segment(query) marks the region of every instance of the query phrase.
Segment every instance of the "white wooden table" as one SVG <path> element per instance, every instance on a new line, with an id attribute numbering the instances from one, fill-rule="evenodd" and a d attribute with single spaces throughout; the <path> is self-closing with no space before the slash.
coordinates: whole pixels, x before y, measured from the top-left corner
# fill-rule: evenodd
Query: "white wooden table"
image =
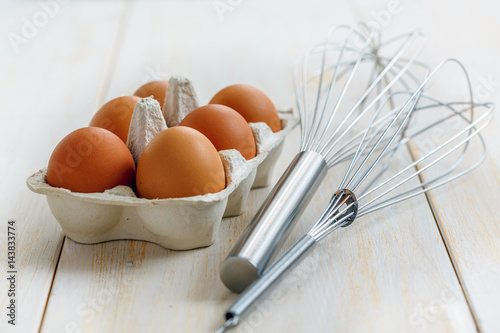
<path id="1" fill-rule="evenodd" d="M 211 332 L 223 323 L 223 312 L 235 297 L 219 281 L 218 268 L 270 188 L 253 190 L 244 215 L 222 221 L 218 239 L 211 247 L 183 252 L 170 251 L 153 244 L 137 241 L 119 241 L 84 246 L 64 237 L 43 196 L 29 192 L 24 182 L 27 176 L 46 165 L 52 149 L 61 138 L 74 129 L 87 125 L 93 113 L 107 100 L 131 92 L 143 82 L 176 74 L 187 74 L 193 81 L 203 104 L 225 85 L 242 82 L 262 88 L 280 108 L 293 105 L 291 70 L 296 57 L 313 43 L 320 42 L 332 25 L 363 20 L 383 27 L 389 36 L 421 26 L 429 39 L 421 59 L 434 66 L 447 57 L 458 57 L 468 67 L 478 100 L 500 103 L 500 6 L 498 1 L 410 1 L 274 1 L 63 1 L 23 1 L 5 0 L 0 2 L 0 103 L 0 245 L 0 332 Z M 327 238 L 293 275 L 265 300 L 267 307 L 260 307 L 234 332 L 500 332 L 500 121 L 497 117 L 485 132 L 490 157 L 479 169 L 455 183 L 371 215 Z M 7 221 L 16 219 L 17 239 L 17 325 L 7 325 Z M 331 173 L 287 242 L 286 248 L 309 228 L 333 192 L 339 175 Z M 298 130 L 289 135 L 275 174 L 276 179 L 298 149 Z"/>

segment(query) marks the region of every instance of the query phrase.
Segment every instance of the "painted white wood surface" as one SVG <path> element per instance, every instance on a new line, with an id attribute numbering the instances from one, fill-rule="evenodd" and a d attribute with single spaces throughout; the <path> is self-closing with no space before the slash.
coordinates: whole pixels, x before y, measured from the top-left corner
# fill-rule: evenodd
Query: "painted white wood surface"
<path id="1" fill-rule="evenodd" d="M 440 229 L 480 331 L 485 332 L 500 332 L 500 200 L 500 151 L 498 143 L 500 120 L 497 116 L 483 133 L 488 146 L 488 158 L 480 168 L 451 185 L 432 191 L 428 196 Z M 481 102 L 493 101 L 497 106 L 497 114 L 500 103 L 500 68 L 498 64 L 500 57 L 500 41 L 497 37 L 500 26 L 500 3 L 496 1 L 447 1 L 400 1 L 400 7 L 384 22 L 387 33 L 397 33 L 413 27 L 420 27 L 428 37 L 427 45 L 422 55 L 422 60 L 434 66 L 446 58 L 453 57 L 461 61 L 469 71 L 474 88 L 474 100 Z M 388 3 L 382 1 L 361 1 L 358 6 L 364 21 L 376 20 L 382 11 L 388 12 Z M 452 82 L 450 87 L 443 87 L 443 92 L 449 95 L 454 89 Z M 464 91 L 462 84 L 455 88 L 457 94 Z M 464 99 L 457 95 L 456 100 Z"/>
<path id="2" fill-rule="evenodd" d="M 3 101 L 0 113 L 0 172 L 1 176 L 0 213 L 2 224 L 0 231 L 0 265 L 2 269 L 0 284 L 0 302 L 2 309 L 0 332 L 36 332 L 40 327 L 64 237 L 48 208 L 45 198 L 30 192 L 25 185 L 26 177 L 46 165 L 52 149 L 63 136 L 75 129 L 85 125 L 87 109 L 95 109 L 94 103 L 103 83 L 118 27 L 122 6 L 120 2 L 106 5 L 73 3 L 61 5 L 56 15 L 44 24 L 40 20 L 40 27 L 27 43 L 19 46 L 19 53 L 14 50 L 6 37 L 9 32 L 21 34 L 24 16 L 30 21 L 43 10 L 37 2 L 10 3 L 2 2 L 0 11 L 1 31 L 0 94 Z M 7 221 L 10 217 L 17 219 L 17 264 L 18 276 L 17 289 L 18 319 L 15 328 L 7 324 L 5 310 L 7 303 L 6 257 Z M 99 21 L 100 25 L 88 25 L 90 15 Z"/>
<path id="3" fill-rule="evenodd" d="M 18 96 L 21 79 L 29 78 L 29 90 L 36 92 L 37 99 L 11 100 L 1 112 L 2 142 L 15 142 L 2 148 L 2 173 L 10 175 L 0 180 L 9 191 L 2 191 L 1 214 L 9 214 L 25 224 L 18 237 L 23 265 L 19 287 L 22 299 L 19 331 L 66 332 L 121 332 L 130 331 L 209 332 L 221 325 L 223 311 L 235 297 L 224 288 L 218 277 L 218 267 L 258 208 L 269 188 L 252 191 L 248 208 L 242 216 L 224 220 L 216 243 L 209 248 L 183 252 L 168 251 L 154 244 L 132 241 L 121 241 L 85 246 L 66 239 L 55 271 L 62 240 L 57 224 L 51 216 L 44 199 L 28 192 L 24 185 L 25 176 L 47 162 L 51 149 L 64 134 L 87 123 L 99 105 L 116 96 L 129 93 L 144 81 L 174 74 L 188 74 L 193 80 L 203 104 L 222 86 L 238 82 L 253 84 L 265 90 L 280 108 L 293 104 L 291 67 L 297 55 L 310 45 L 321 40 L 331 25 L 376 17 L 371 13 L 389 8 L 385 2 L 288 2 L 286 6 L 258 1 L 244 1 L 220 19 L 211 1 L 191 2 L 141 2 L 123 5 L 119 3 L 77 2 L 68 4 L 25 48 L 34 53 L 22 52 L 0 64 L 2 96 Z M 497 331 L 499 302 L 498 291 L 498 186 L 498 148 L 490 144 L 490 157 L 485 168 L 468 176 L 456 189 L 464 189 L 467 184 L 478 184 L 468 196 L 448 186 L 430 196 L 437 223 L 424 196 L 360 219 L 358 223 L 327 238 L 290 278 L 264 300 L 263 305 L 236 332 L 331 332 L 448 332 Z M 500 82 L 499 70 L 492 67 L 499 55 L 499 47 L 488 33 L 499 23 L 481 19 L 481 15 L 494 15 L 485 5 L 467 11 L 465 5 L 439 5 L 429 2 L 401 2 L 404 11 L 392 17 L 386 28 L 391 32 L 423 25 L 434 33 L 428 33 L 430 46 L 441 45 L 440 54 L 462 54 L 467 65 L 486 77 L 492 69 Z M 331 173 L 285 246 L 307 231 L 336 187 L 338 174 Z M 296 130 L 288 139 L 275 176 L 284 169 L 297 150 L 298 134 Z M 474 30 L 467 42 L 483 50 L 484 59 L 449 36 L 454 35 L 446 21 L 461 29 L 461 37 Z M 36 3 L 20 7 L 9 2 L 16 11 L 3 16 L 15 25 L 19 18 L 37 11 Z M 473 16 L 467 26 L 457 26 L 461 15 L 441 17 L 440 11 L 452 7 Z M 495 143 L 495 130 L 486 133 L 489 143 Z M 23 127 L 30 130 L 31 136 L 21 136 Z M 434 60 L 433 49 L 423 55 Z M 1 294 L 0 304 L 4 304 L 6 296 Z M 491 98 L 499 96 L 497 87 Z M 40 326 L 46 302 L 47 308 Z M 13 114 L 6 109 L 19 110 Z"/>
<path id="4" fill-rule="evenodd" d="M 130 262 L 143 267 L 152 255 L 149 251 L 166 255 L 167 259 L 162 265 L 145 266 L 142 272 L 123 268 L 123 261 L 106 254 L 104 264 L 95 265 L 95 248 L 85 248 L 68 240 L 62 254 L 60 268 L 69 271 L 83 264 L 89 267 L 81 277 L 56 276 L 53 289 L 54 301 L 50 300 L 42 331 L 62 330 L 68 322 L 58 320 L 62 312 L 70 323 L 89 331 L 98 327 L 108 330 L 139 330 L 146 322 L 149 328 L 170 327 L 172 331 L 213 331 L 221 322 L 220 314 L 235 296 L 226 291 L 218 279 L 218 266 L 239 236 L 264 197 L 254 192 L 248 215 L 227 221 L 221 229 L 220 240 L 210 248 L 174 255 L 172 261 L 167 260 L 174 253 L 150 244 L 145 245 L 145 259 Z M 250 17 L 259 17 L 263 4 L 254 4 L 228 22 L 231 16 L 222 22 L 205 14 L 212 4 L 152 3 L 147 5 L 135 4 L 113 74 L 108 94 L 102 102 L 132 90 L 145 77 L 148 81 L 152 69 L 158 71 L 158 75 L 186 74 L 192 77 L 203 104 L 221 87 L 242 80 L 260 87 L 271 95 L 274 100 L 292 102 L 290 74 L 295 57 L 312 43 L 320 40 L 331 25 L 329 21 L 317 27 L 293 26 L 294 21 L 280 20 L 281 25 L 272 27 L 276 36 L 294 35 L 306 28 L 316 40 L 310 38 L 298 39 L 295 49 L 283 44 L 279 58 L 270 54 L 269 46 L 285 42 L 278 39 L 269 40 L 268 31 L 255 27 L 252 38 L 244 38 Z M 321 271 L 312 279 L 300 283 L 309 286 L 298 300 L 289 293 L 280 300 L 280 309 L 272 312 L 278 319 L 262 323 L 254 317 L 239 329 L 243 331 L 253 328 L 265 331 L 323 331 L 333 328 L 340 330 L 365 330 L 371 328 L 382 331 L 388 326 L 418 328 L 412 317 L 417 310 L 417 304 L 439 300 L 445 287 L 459 289 L 457 281 L 429 210 L 407 216 L 407 221 L 425 220 L 416 232 L 424 240 L 435 239 L 439 245 L 422 244 L 424 252 L 432 253 L 436 261 L 428 263 L 428 258 L 406 259 L 416 252 L 412 234 L 405 235 L 403 243 L 411 245 L 403 250 L 396 250 L 402 260 L 389 260 L 387 264 L 379 263 L 380 258 L 373 258 L 370 247 L 355 250 L 356 244 L 370 238 L 370 232 L 361 227 L 361 235 L 350 232 L 338 248 L 351 249 L 345 255 L 331 258 L 316 268 Z M 473 330 L 474 325 L 465 301 L 459 290 L 455 303 L 430 326 L 437 332 L 451 325 L 465 332 Z M 399 289 L 403 285 L 410 290 L 405 294 L 391 291 L 381 298 L 381 303 L 401 305 L 396 321 L 385 306 L 377 307 L 374 303 L 365 301 L 365 297 L 377 297 L 377 290 Z M 415 264 L 424 266 L 423 271 L 443 270 L 441 283 L 429 286 L 420 282 L 421 277 L 412 273 Z M 100 292 L 109 290 L 118 295 L 110 299 L 102 311 L 95 311 L 94 316 L 86 314 L 94 299 L 100 301 Z M 324 194 L 302 221 L 312 223 L 310 216 L 318 216 L 334 186 L 334 181 L 323 190 Z M 322 313 L 316 305 L 316 297 L 338 298 L 343 289 L 347 290 L 340 301 L 328 303 Z M 129 247 L 129 243 L 98 245 L 105 254 L 115 250 L 122 254 Z M 150 292 L 141 292 L 142 286 L 135 274 L 145 274 L 156 295 L 152 302 Z M 273 25 L 266 18 L 273 20 L 280 8 L 267 5 L 262 26 Z M 293 156 L 295 144 L 288 142 L 282 162 L 282 170 Z M 395 282 L 384 278 L 387 272 L 397 269 L 403 277 Z M 77 290 L 66 302 L 55 298 L 69 289 Z M 107 266 L 114 267 L 101 278 L 89 281 L 89 275 L 94 276 Z M 367 320 L 359 321 L 347 304 L 357 304 L 356 309 Z M 389 225 L 388 237 L 393 242 L 402 237 Z M 361 272 L 370 261 L 375 261 L 375 273 Z M 148 41 L 166 39 L 169 43 L 144 45 L 145 35 Z M 263 70 L 257 72 L 245 64 L 252 63 L 263 65 Z M 305 225 L 293 235 L 291 241 L 307 230 Z M 390 252 L 390 246 L 376 243 L 375 247 Z M 350 12 L 347 7 L 336 15 L 345 18 Z M 141 314 L 122 322 L 125 313 Z M 367 260 L 365 264 L 348 268 L 361 258 Z M 338 275 L 331 277 L 331 266 L 337 267 Z M 180 283 L 188 272 L 191 282 Z M 310 319 L 318 311 L 319 319 L 312 323 Z M 355 282 L 346 282 L 347 276 L 355 276 Z M 291 320 L 286 318 L 296 312 L 301 313 Z M 170 281 L 164 281 L 167 273 L 173 275 Z M 338 317 L 329 317 L 330 312 L 339 313 Z M 372 293 L 366 286 L 376 285 Z M 421 199 L 420 204 L 426 209 L 426 203 Z M 391 213 L 380 218 L 395 217 Z M 399 267 L 401 261 L 407 261 L 406 265 Z M 296 8 L 296 13 L 303 13 L 302 9 Z M 307 4 L 304 8 L 318 8 Z M 211 306 L 200 306 L 200 301 Z M 193 318 L 179 321 L 175 318 Z M 339 317 L 351 319 L 338 321 Z M 331 6 L 332 11 L 339 6 Z M 185 31 L 174 28 L 183 27 Z"/>

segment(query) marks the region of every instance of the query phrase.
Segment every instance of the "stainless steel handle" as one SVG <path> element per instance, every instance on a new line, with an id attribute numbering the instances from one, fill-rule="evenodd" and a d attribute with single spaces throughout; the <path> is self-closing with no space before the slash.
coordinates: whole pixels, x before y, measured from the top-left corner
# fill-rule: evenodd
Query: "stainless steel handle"
<path id="1" fill-rule="evenodd" d="M 305 253 L 316 243 L 315 239 L 309 235 L 305 235 L 300 239 L 275 262 L 267 269 L 264 272 L 262 276 L 251 284 L 236 300 L 228 309 L 225 315 L 226 323 L 220 331 L 223 331 L 229 327 L 237 325 L 240 317 L 261 295 L 278 281 L 280 277 L 303 258 Z"/>
<path id="2" fill-rule="evenodd" d="M 220 272 L 221 280 L 228 288 L 234 292 L 240 293 L 261 275 L 268 263 L 281 247 L 319 186 L 326 175 L 328 167 L 322 155 L 312 151 L 298 153 L 269 195 L 235 246 L 221 266 Z"/>

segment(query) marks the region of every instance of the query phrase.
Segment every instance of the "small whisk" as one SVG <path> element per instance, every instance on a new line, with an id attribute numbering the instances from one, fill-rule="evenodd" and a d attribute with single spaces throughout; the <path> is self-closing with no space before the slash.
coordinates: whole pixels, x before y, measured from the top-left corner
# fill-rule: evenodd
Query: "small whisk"
<path id="1" fill-rule="evenodd" d="M 423 193 L 456 179 L 473 170 L 483 162 L 486 156 L 485 143 L 480 133 L 493 118 L 493 105 L 489 103 L 479 104 L 473 102 L 469 78 L 463 66 L 457 60 L 451 59 L 444 62 L 426 76 L 415 92 L 402 90 L 389 93 L 376 109 L 370 122 L 376 122 L 384 108 L 389 105 L 395 116 L 379 130 L 375 127 L 363 133 L 363 138 L 357 141 L 356 149 L 351 152 L 352 157 L 342 165 L 347 170 L 340 183 L 339 189 L 332 197 L 326 209 L 309 232 L 301 238 L 266 270 L 261 277 L 251 284 L 229 308 L 226 313 L 226 322 L 219 332 L 238 324 L 240 317 L 256 300 L 319 241 L 338 228 L 346 227 L 364 215 Z M 470 98 L 465 102 L 447 102 L 428 93 L 430 82 L 435 79 L 445 66 L 449 67 L 453 64 L 457 65 L 465 75 Z M 331 160 L 342 160 L 346 158 L 332 155 Z M 407 126 L 411 115 L 411 125 Z"/>
<path id="2" fill-rule="evenodd" d="M 396 97 L 391 91 L 415 91 L 424 77 L 426 66 L 416 61 L 424 43 L 424 36 L 417 31 L 382 42 L 380 33 L 374 32 L 361 23 L 354 26 L 339 26 L 331 30 L 326 41 L 313 47 L 299 59 L 294 72 L 294 79 L 297 98 L 297 107 L 301 121 L 301 144 L 300 151 L 271 192 L 231 252 L 221 266 L 220 272 L 221 280 L 232 291 L 240 293 L 262 274 L 263 270 L 285 241 L 330 168 L 348 160 L 359 158 L 369 148 L 375 146 L 375 139 L 387 128 L 389 132 L 394 132 L 400 124 L 406 124 L 405 114 L 393 109 Z M 405 130 L 404 125 L 395 137 L 386 133 L 381 142 L 386 143 L 390 139 L 397 142 L 403 137 Z M 367 84 L 365 90 L 359 87 Z M 420 69 L 423 75 L 417 74 Z"/>

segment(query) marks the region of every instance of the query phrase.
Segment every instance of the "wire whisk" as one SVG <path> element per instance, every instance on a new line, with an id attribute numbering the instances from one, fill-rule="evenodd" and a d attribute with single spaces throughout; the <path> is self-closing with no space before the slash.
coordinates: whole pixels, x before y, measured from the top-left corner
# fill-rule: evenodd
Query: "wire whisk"
<path id="1" fill-rule="evenodd" d="M 484 140 L 480 133 L 490 122 L 493 116 L 493 103 L 474 103 L 470 80 L 464 66 L 454 58 L 445 61 L 427 74 L 415 90 L 386 90 L 384 99 L 379 99 L 378 104 L 370 102 L 358 113 L 353 113 L 352 117 L 359 118 L 368 107 L 375 107 L 368 120 L 367 130 L 359 133 L 360 137 L 351 148 L 330 155 L 330 150 L 340 136 L 336 130 L 330 135 L 323 135 L 321 130 L 303 141 L 303 148 L 320 146 L 326 149 L 328 161 L 344 161 L 334 166 L 345 170 L 337 191 L 333 195 L 327 207 L 309 232 L 301 238 L 266 270 L 260 278 L 250 285 L 226 312 L 226 322 L 220 331 L 237 324 L 241 315 L 249 308 L 251 304 L 271 286 L 319 241 L 338 228 L 347 226 L 367 214 L 421 194 L 459 178 L 479 166 L 486 157 L 486 148 Z M 468 96 L 467 100 L 450 102 L 431 93 L 443 72 L 454 68 L 453 75 L 463 74 Z M 346 115 L 352 116 L 349 108 Z M 311 118 L 322 117 L 321 113 Z M 315 120 L 320 124 L 324 120 Z"/>
<path id="2" fill-rule="evenodd" d="M 310 49 L 298 60 L 294 72 L 294 80 L 297 99 L 297 107 L 300 119 L 301 141 L 300 151 L 271 192 L 231 252 L 221 266 L 221 280 L 232 291 L 241 292 L 261 275 L 266 266 L 283 244 L 330 168 L 364 156 L 373 148 L 377 151 L 385 144 L 398 142 L 404 137 L 409 118 L 412 114 L 409 110 L 419 99 L 415 95 L 402 111 L 394 108 L 404 96 L 395 91 L 416 91 L 424 78 L 428 67 L 416 60 L 426 40 L 418 30 L 383 42 L 380 33 L 369 30 L 363 23 L 353 26 L 339 26 L 331 30 L 326 40 Z"/>

